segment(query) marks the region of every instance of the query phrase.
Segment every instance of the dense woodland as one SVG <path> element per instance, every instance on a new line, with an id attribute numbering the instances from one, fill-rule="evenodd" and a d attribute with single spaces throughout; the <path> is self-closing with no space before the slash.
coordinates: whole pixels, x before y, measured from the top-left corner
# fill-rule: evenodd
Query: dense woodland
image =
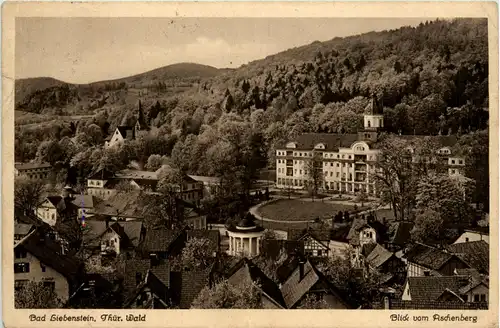
<path id="1" fill-rule="evenodd" d="M 286 51 L 245 65 L 235 70 L 213 70 L 201 65 L 183 63 L 186 74 L 151 73 L 124 79 L 81 86 L 51 81 L 44 90 L 38 80 L 38 90 L 30 93 L 16 92 L 16 108 L 24 119 L 16 119 L 15 152 L 16 161 L 49 161 L 60 170 L 53 177 L 54 183 L 81 183 L 89 173 L 99 168 L 123 169 L 131 161 L 141 169 L 156 170 L 163 163 L 173 164 L 183 172 L 223 177 L 229 186 L 236 179 L 244 185 L 250 184 L 264 167 L 273 167 L 276 145 L 305 132 L 355 133 L 362 125 L 362 114 L 372 94 L 383 102 L 388 133 L 426 135 L 456 135 L 460 137 L 460 147 L 465 151 L 475 169 L 468 168 L 468 176 L 476 182 L 478 197 L 484 201 L 488 179 L 488 60 L 487 21 L 480 19 L 457 19 L 427 22 L 416 26 L 319 42 Z M 104 139 L 119 125 L 133 124 L 140 99 L 152 129 L 150 136 L 129 142 L 115 150 L 103 150 Z M 18 85 L 29 89 L 29 80 Z"/>

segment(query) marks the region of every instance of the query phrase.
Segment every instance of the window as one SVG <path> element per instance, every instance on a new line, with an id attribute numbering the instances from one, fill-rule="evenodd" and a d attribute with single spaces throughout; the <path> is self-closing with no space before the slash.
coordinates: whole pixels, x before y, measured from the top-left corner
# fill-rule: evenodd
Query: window
<path id="1" fill-rule="evenodd" d="M 46 272 L 46 266 L 42 263 L 40 263 L 41 270 L 42 272 Z"/>
<path id="2" fill-rule="evenodd" d="M 52 291 L 54 291 L 55 287 L 55 282 L 53 281 L 44 281 L 43 284 L 44 288 L 46 288 Z"/>
<path id="3" fill-rule="evenodd" d="M 94 181 L 90 180 L 90 185 L 94 185 Z"/>
<path id="4" fill-rule="evenodd" d="M 28 280 L 15 280 L 15 286 L 14 284 L 15 290 L 17 290 L 18 291 L 24 287 L 28 282 Z"/>
<path id="5" fill-rule="evenodd" d="M 469 238 L 467 236 L 465 239 L 466 242 L 469 242 Z"/>
<path id="6" fill-rule="evenodd" d="M 54 220 L 55 220 L 55 214 L 51 214 L 51 219 Z"/>
<path id="7" fill-rule="evenodd" d="M 317 256 L 322 256 L 322 250 L 317 250 Z"/>
<path id="8" fill-rule="evenodd" d="M 479 302 L 480 298 L 480 296 L 481 295 L 477 294 L 475 295 L 474 296 L 474 302 Z"/>
<path id="9" fill-rule="evenodd" d="M 15 263 L 14 266 L 14 272 L 17 273 L 26 273 L 30 272 L 29 263 Z"/>
<path id="10" fill-rule="evenodd" d="M 333 163 L 331 161 L 330 166 L 333 167 Z"/>
<path id="11" fill-rule="evenodd" d="M 27 251 L 24 249 L 20 247 L 19 247 L 15 249 L 15 258 L 17 259 L 26 258 L 27 256 Z"/>
<path id="12" fill-rule="evenodd" d="M 299 172 L 302 176 L 302 170 L 303 169 L 299 170 Z"/>
<path id="13" fill-rule="evenodd" d="M 459 160 L 459 162 L 458 160 L 459 164 L 463 164 L 463 160 Z"/>
<path id="14" fill-rule="evenodd" d="M 339 172 L 336 172 L 336 177 L 338 178 L 340 174 Z"/>
<path id="15" fill-rule="evenodd" d="M 337 165 L 335 166 L 340 167 L 340 164 L 338 163 L 335 164 Z"/>
<path id="16" fill-rule="evenodd" d="M 451 163 L 454 164 L 455 164 L 455 160 L 451 160 Z"/>
<path id="17" fill-rule="evenodd" d="M 481 302 L 486 302 L 486 295 L 485 294 L 481 294 L 480 297 Z"/>

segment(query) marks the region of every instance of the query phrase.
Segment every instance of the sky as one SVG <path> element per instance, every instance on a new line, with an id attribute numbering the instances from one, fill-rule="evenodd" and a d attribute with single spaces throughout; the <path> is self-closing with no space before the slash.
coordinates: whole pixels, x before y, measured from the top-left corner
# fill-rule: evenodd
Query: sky
<path id="1" fill-rule="evenodd" d="M 70 83 L 87 83 L 125 77 L 171 64 L 183 62 L 191 62 L 213 66 L 219 68 L 235 68 L 252 61 L 295 47 L 309 44 L 315 41 L 326 41 L 334 38 L 359 34 L 372 31 L 380 31 L 409 25 L 414 26 L 428 19 L 408 18 L 251 18 L 42 18 L 16 18 L 15 62 L 16 78 L 39 77 L 51 77 Z"/>

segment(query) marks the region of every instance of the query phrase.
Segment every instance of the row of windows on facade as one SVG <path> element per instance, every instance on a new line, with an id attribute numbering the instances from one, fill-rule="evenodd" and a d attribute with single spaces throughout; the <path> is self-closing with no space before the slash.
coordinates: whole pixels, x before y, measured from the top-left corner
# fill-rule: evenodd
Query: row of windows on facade
<path id="1" fill-rule="evenodd" d="M 48 209 L 44 210 L 46 211 L 41 211 L 41 215 L 44 219 L 48 219 L 55 220 L 55 214 L 53 213 L 47 213 Z"/>
<path id="2" fill-rule="evenodd" d="M 19 279 L 15 281 L 14 287 L 16 291 L 17 291 L 21 290 L 27 283 L 28 285 L 29 280 L 21 279 L 23 280 Z M 55 282 L 53 281 L 43 281 L 43 287 L 53 291 L 55 290 Z"/>
<path id="3" fill-rule="evenodd" d="M 361 190 L 367 192 L 371 192 L 375 193 L 375 190 L 364 184 L 349 183 L 341 182 L 343 183 L 337 182 L 324 182 L 323 185 L 324 188 L 330 190 L 342 191 L 351 192 L 357 192 Z M 306 186 L 306 181 L 299 179 L 292 179 L 278 178 L 277 185 L 293 186 L 302 187 Z"/>
<path id="4" fill-rule="evenodd" d="M 296 174 L 302 175 L 302 174 L 306 175 L 308 174 L 308 170 L 303 170 L 299 169 L 299 170 L 295 169 L 292 174 L 291 170 L 287 170 L 286 172 L 284 168 L 278 168 L 278 173 L 282 174 L 286 174 L 288 176 L 298 175 Z M 326 171 L 324 171 L 323 174 L 325 178 L 330 177 L 334 177 L 334 172 L 336 178 L 340 178 L 340 172 Z M 365 179 L 365 175 L 361 175 L 357 175 L 358 179 L 366 180 Z M 353 173 L 349 173 L 349 181 L 353 180 Z M 342 173 L 342 179 L 345 180 L 346 178 L 346 173 Z"/>
<path id="5" fill-rule="evenodd" d="M 338 163 L 337 161 L 336 166 L 337 167 L 350 167 L 355 168 L 355 163 Z M 323 166 L 325 167 L 329 166 L 330 167 L 334 167 L 334 162 L 324 162 Z M 300 161 L 293 161 L 293 165 L 297 165 L 304 164 L 304 162 L 299 160 Z M 278 164 L 290 164 L 292 163 L 288 163 L 284 160 L 278 160 Z M 375 166 L 367 165 L 366 164 L 366 168 L 371 169 L 375 169 Z M 359 164 L 361 165 L 360 168 L 364 168 L 365 167 L 364 164 Z"/>
<path id="6" fill-rule="evenodd" d="M 30 271 L 30 263 L 24 262 L 14 263 L 14 273 L 29 273 Z M 41 270 L 42 272 L 46 272 L 46 266 L 41 263 L 40 264 Z"/>
<path id="7" fill-rule="evenodd" d="M 326 158 L 348 159 L 353 159 L 353 155 L 344 154 L 324 153 L 323 152 L 323 157 Z M 312 157 L 312 153 L 293 152 L 293 156 L 298 157 Z M 278 151 L 278 156 L 286 156 L 286 152 L 284 152 Z M 359 146 L 355 148 L 358 151 L 364 151 L 364 147 L 360 146 Z M 368 156 L 368 160 L 374 160 L 376 156 Z"/>
<path id="8" fill-rule="evenodd" d="M 48 177 L 48 174 L 28 174 L 28 178 L 33 179 L 31 178 L 36 179 L 43 179 Z"/>

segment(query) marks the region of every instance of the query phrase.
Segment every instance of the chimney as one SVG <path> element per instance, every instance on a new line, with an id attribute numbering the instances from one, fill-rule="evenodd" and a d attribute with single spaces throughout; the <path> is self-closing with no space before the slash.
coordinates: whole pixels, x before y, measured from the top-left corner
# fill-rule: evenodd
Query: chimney
<path id="1" fill-rule="evenodd" d="M 390 303 L 389 298 L 390 297 L 386 296 L 384 298 L 384 309 L 390 309 Z"/>
<path id="2" fill-rule="evenodd" d="M 299 283 L 304 277 L 304 267 L 305 261 L 303 261 L 302 258 L 299 262 Z"/>

